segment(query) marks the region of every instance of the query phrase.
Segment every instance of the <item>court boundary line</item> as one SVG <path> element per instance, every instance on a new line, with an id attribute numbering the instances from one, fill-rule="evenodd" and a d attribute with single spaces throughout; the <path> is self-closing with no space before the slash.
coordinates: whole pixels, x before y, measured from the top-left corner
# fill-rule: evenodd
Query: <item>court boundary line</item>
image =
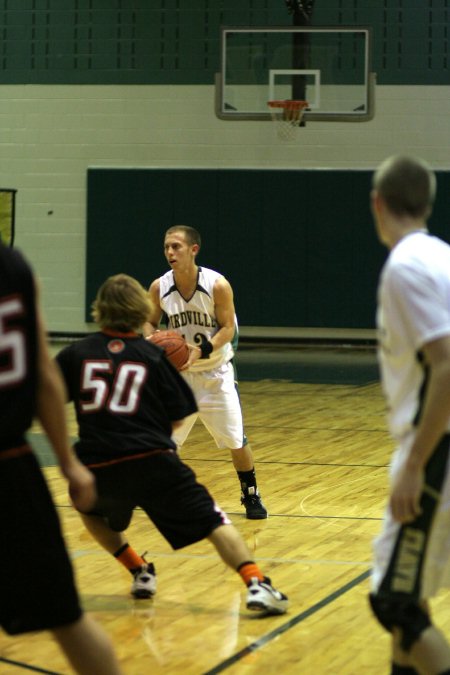
<path id="1" fill-rule="evenodd" d="M 249 654 L 257 651 L 280 635 L 284 633 L 311 616 L 337 599 L 369 577 L 371 573 L 371 568 L 338 589 L 277 628 L 258 639 L 235 654 L 229 657 L 211 669 L 201 674 L 204 675 L 217 675 L 238 662 L 244 657 Z"/>
<path id="2" fill-rule="evenodd" d="M 294 627 L 319 611 L 367 579 L 371 573 L 371 569 L 369 569 L 320 600 L 310 607 L 286 622 L 272 631 L 266 634 L 241 650 L 237 652 L 212 668 L 201 674 L 204 675 L 216 675 L 226 670 L 240 661 L 246 656 L 257 651 L 281 635 Z M 60 673 L 29 665 L 22 662 L 11 660 L 0 656 L 0 662 L 15 666 L 45 675 L 61 675 Z"/>
<path id="3" fill-rule="evenodd" d="M 330 520 L 340 521 L 338 520 L 372 521 L 379 522 L 383 521 L 383 517 L 357 516 L 336 516 L 324 514 L 324 515 L 319 514 L 315 515 L 307 514 L 284 514 L 270 513 L 269 518 L 311 519 Z M 73 511 L 73 506 L 70 504 L 60 504 L 54 500 L 55 507 L 58 509 L 68 509 Z M 243 516 L 242 512 L 237 512 L 229 510 L 225 512 L 230 516 Z M 134 508 L 135 512 L 145 513 L 141 507 L 138 506 Z"/>
<path id="4" fill-rule="evenodd" d="M 26 664 L 22 662 L 16 661 L 0 656 L 0 663 L 5 663 L 14 666 L 16 666 L 22 669 L 26 669 L 34 672 L 41 673 L 45 675 L 62 675 L 56 672 L 43 669 L 37 666 L 33 666 Z"/>

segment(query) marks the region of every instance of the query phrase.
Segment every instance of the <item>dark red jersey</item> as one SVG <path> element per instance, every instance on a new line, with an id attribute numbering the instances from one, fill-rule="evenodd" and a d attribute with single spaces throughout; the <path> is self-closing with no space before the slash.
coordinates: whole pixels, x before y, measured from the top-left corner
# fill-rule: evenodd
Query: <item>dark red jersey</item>
<path id="1" fill-rule="evenodd" d="M 0 243 L 0 451 L 22 445 L 25 440 L 25 433 L 31 425 L 35 408 L 35 396 L 37 377 L 37 330 L 36 323 L 35 290 L 32 272 L 28 264 L 18 251 L 7 248 Z"/>
<path id="2" fill-rule="evenodd" d="M 195 412 L 197 407 L 191 390 L 176 370 L 167 360 L 162 349 L 141 337 L 134 334 L 115 334 L 108 332 L 98 332 L 67 346 L 58 354 L 57 359 L 67 386 L 70 399 L 74 401 L 79 429 L 79 442 L 75 445 L 80 461 L 86 464 L 106 462 L 159 449 L 176 449 L 175 445 L 171 438 L 172 422 L 183 418 Z"/>

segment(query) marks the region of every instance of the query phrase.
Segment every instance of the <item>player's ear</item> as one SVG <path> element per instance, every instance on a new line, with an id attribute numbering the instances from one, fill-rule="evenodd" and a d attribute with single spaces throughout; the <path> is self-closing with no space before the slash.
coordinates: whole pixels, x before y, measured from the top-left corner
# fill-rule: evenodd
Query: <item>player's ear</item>
<path id="1" fill-rule="evenodd" d="M 379 212 L 380 206 L 380 198 L 378 194 L 377 190 L 373 189 L 370 194 L 370 198 L 371 204 L 372 213 L 376 213 Z"/>
<path id="2" fill-rule="evenodd" d="M 192 250 L 195 256 L 196 255 L 197 255 L 200 249 L 200 246 L 197 244 L 193 244 L 192 246 Z"/>

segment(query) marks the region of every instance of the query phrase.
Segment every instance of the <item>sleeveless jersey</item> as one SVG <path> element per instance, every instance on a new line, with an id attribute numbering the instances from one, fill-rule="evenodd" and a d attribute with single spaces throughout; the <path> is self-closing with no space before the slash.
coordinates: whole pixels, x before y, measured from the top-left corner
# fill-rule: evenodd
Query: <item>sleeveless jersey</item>
<path id="1" fill-rule="evenodd" d="M 20 446 L 25 443 L 25 433 L 31 425 L 34 413 L 37 381 L 37 335 L 34 280 L 31 269 L 20 253 L 0 245 L 0 430 L 0 451 Z"/>
<path id="2" fill-rule="evenodd" d="M 189 344 L 200 346 L 206 340 L 210 340 L 220 328 L 216 319 L 213 293 L 214 283 L 223 276 L 217 272 L 207 268 L 199 267 L 196 288 L 191 298 L 185 299 L 177 289 L 172 269 L 160 278 L 160 305 L 167 317 L 167 327 L 183 335 Z M 227 343 L 220 348 L 211 353 L 209 359 L 198 359 L 189 370 L 193 372 L 212 370 L 230 361 L 235 356 L 231 343 Z M 237 333 L 237 321 L 235 316 L 236 335 Z"/>
<path id="3" fill-rule="evenodd" d="M 98 332 L 69 345 L 59 352 L 57 359 L 65 380 L 70 400 L 74 401 L 79 431 L 79 441 L 74 448 L 83 464 L 107 462 L 158 449 L 176 449 L 175 443 L 171 439 L 173 421 L 181 419 L 197 411 L 193 394 L 182 378 L 165 357 L 163 350 L 140 336 L 115 334 Z"/>

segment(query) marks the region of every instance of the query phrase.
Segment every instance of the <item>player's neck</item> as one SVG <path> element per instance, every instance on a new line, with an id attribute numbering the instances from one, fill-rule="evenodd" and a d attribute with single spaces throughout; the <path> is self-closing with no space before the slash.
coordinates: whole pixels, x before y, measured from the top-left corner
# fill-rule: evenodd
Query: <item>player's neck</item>
<path id="1" fill-rule="evenodd" d="M 173 270 L 175 280 L 177 284 L 183 284 L 196 283 L 198 275 L 198 266 L 194 263 L 182 269 Z"/>
<path id="2" fill-rule="evenodd" d="M 197 287 L 198 273 L 198 267 L 194 265 L 187 269 L 182 271 L 178 270 L 174 271 L 174 277 L 176 286 L 183 299 L 187 301 L 192 298 L 195 293 Z"/>
<path id="3" fill-rule="evenodd" d="M 391 249 L 395 247 L 401 240 L 410 235 L 420 232 L 428 232 L 426 221 L 422 218 L 416 218 L 408 216 L 399 217 L 386 211 L 386 212 L 382 221 L 382 231 L 384 243 Z"/>
<path id="4" fill-rule="evenodd" d="M 391 248 L 393 248 L 401 241 L 410 235 L 418 233 L 429 233 L 425 223 L 421 223 L 419 222 L 403 228 L 396 230 L 393 234 L 391 240 Z"/>

